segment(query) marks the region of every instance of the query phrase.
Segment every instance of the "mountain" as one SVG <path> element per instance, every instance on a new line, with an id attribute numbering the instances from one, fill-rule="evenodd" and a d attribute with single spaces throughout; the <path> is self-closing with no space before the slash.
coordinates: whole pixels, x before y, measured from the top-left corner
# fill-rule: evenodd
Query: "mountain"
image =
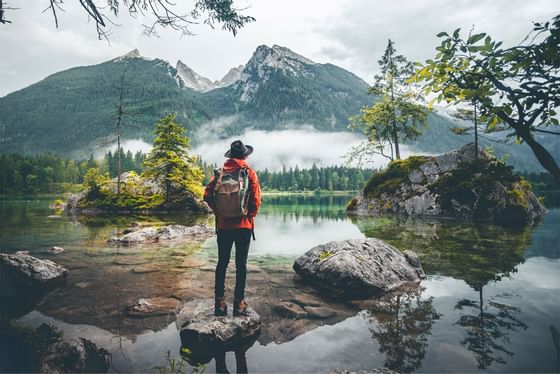
<path id="1" fill-rule="evenodd" d="M 168 113 L 174 113 L 196 143 L 205 139 L 196 135 L 199 128 L 206 123 L 219 124 L 212 129 L 224 137 L 239 134 L 248 128 L 270 130 L 311 126 L 320 131 L 347 131 L 348 117 L 359 112 L 360 108 L 371 103 L 373 98 L 367 94 L 368 84 L 354 74 L 334 65 L 317 63 L 284 47 L 260 45 L 247 63 L 233 68 L 220 81 L 213 81 L 200 75 L 180 60 L 174 66 L 164 60 L 143 57 L 136 49 L 124 55 L 96 65 L 72 68 L 52 75 L 30 86 L 0 98 L 0 149 L 2 153 L 15 152 L 29 154 L 51 152 L 70 157 L 86 157 L 100 148 L 115 142 L 115 116 L 119 93 L 115 86 L 124 73 L 123 107 L 125 111 L 123 126 L 123 138 L 152 142 L 154 124 Z M 429 126 L 421 137 L 409 145 L 421 152 L 439 153 L 460 147 L 473 139 L 471 137 L 456 135 L 447 130 L 456 125 L 447 116 L 432 112 L 429 116 Z M 497 154 L 514 153 L 509 162 L 524 170 L 541 170 L 527 146 L 501 145 L 484 141 L 480 143 L 494 145 Z M 551 139 L 543 138 L 547 148 L 557 156 L 560 152 L 560 146 Z"/>
<path id="2" fill-rule="evenodd" d="M 350 72 L 330 64 L 318 64 L 282 47 L 259 46 L 247 64 L 232 69 L 219 81 L 214 82 L 198 74 L 181 61 L 174 66 L 164 60 L 143 58 L 137 50 L 97 65 L 72 68 L 52 75 L 39 82 L 1 98 L 0 132 L 2 152 L 42 153 L 47 151 L 63 154 L 87 153 L 105 143 L 114 141 L 115 127 L 115 111 L 118 101 L 118 91 L 114 86 L 125 73 L 124 107 L 126 112 L 123 137 L 128 138 L 140 138 L 151 142 L 154 123 L 168 112 L 175 113 L 179 122 L 191 133 L 208 121 L 229 118 L 225 134 L 234 134 L 248 127 L 264 129 L 277 129 L 289 126 L 311 125 L 322 130 L 340 130 L 346 128 L 348 116 L 354 114 L 372 98 L 366 96 L 367 84 Z"/>

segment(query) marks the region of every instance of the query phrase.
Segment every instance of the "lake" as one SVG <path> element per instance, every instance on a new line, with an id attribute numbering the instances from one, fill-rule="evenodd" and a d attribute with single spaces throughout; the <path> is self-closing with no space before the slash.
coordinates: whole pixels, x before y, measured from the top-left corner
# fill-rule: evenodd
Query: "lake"
<path id="1" fill-rule="evenodd" d="M 559 347 L 554 343 L 553 332 L 560 329 L 560 208 L 554 207 L 535 228 L 506 228 L 485 224 L 389 217 L 377 218 L 348 217 L 343 209 L 350 196 L 306 195 L 263 196 L 262 209 L 256 220 L 256 240 L 251 243 L 247 289 L 248 302 L 264 317 L 265 325 L 258 340 L 245 353 L 249 373 L 324 372 L 338 367 L 353 370 L 387 367 L 400 372 L 556 372 L 559 367 Z M 163 296 L 186 300 L 199 297 L 211 297 L 213 293 L 213 269 L 217 255 L 215 237 L 202 242 L 169 247 L 113 247 L 105 241 L 135 222 L 159 224 L 213 223 L 212 219 L 184 217 L 180 215 L 115 217 L 111 216 L 85 217 L 55 216 L 49 206 L 52 199 L 10 199 L 3 197 L 1 252 L 28 250 L 37 257 L 52 259 L 70 270 L 66 284 L 35 300 L 22 300 L 2 306 L 2 314 L 16 317 L 23 323 L 35 327 L 46 321 L 55 325 L 68 337 L 84 337 L 110 351 L 113 357 L 113 372 L 157 372 L 157 366 L 169 366 L 166 355 L 179 360 L 181 343 L 173 315 L 131 319 L 125 309 L 141 297 Z M 294 259 L 314 246 L 329 241 L 367 237 L 379 238 L 401 249 L 411 249 L 418 253 L 427 276 L 419 288 L 373 300 L 343 302 L 326 298 L 324 303 L 337 311 L 337 316 L 323 321 L 283 320 L 270 311 L 271 305 L 299 292 L 314 293 L 313 288 L 301 282 L 291 269 Z M 236 356 L 229 351 L 224 359 L 230 371 L 236 370 Z M 62 246 L 66 252 L 55 256 L 44 253 L 50 246 Z M 158 271 L 145 273 L 136 270 L 139 264 L 155 265 Z M 215 372 L 215 359 L 204 365 L 206 372 Z M 232 295 L 233 278 L 229 273 L 227 292 Z M 186 261 L 196 261 L 197 267 L 182 266 Z"/>

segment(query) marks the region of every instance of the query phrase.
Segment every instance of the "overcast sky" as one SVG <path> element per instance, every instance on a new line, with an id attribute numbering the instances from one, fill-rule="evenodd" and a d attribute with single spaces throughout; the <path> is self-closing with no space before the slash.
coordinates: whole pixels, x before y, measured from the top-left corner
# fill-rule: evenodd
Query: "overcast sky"
<path id="1" fill-rule="evenodd" d="M 8 0 L 8 6 L 20 8 L 8 12 L 7 17 L 13 23 L 0 26 L 0 97 L 34 83 L 53 73 L 76 66 L 95 64 L 121 55 L 137 47 L 143 56 L 163 58 L 174 64 L 180 59 L 200 74 L 212 79 L 219 79 L 232 67 L 246 62 L 259 44 L 282 45 L 317 62 L 335 64 L 353 72 L 370 83 L 377 68 L 377 61 L 390 37 L 396 44 L 397 50 L 412 60 L 422 61 L 433 56 L 437 41 L 436 34 L 441 31 L 451 31 L 458 27 L 469 29 L 474 25 L 476 31 L 487 32 L 508 44 L 519 42 L 531 28 L 531 21 L 548 20 L 560 11 L 559 0 L 491 0 L 485 1 L 463 0 L 395 0 L 391 1 L 371 0 L 259 0 L 245 0 L 234 3 L 240 7 L 247 7 L 244 13 L 255 17 L 257 21 L 242 29 L 236 37 L 219 29 L 213 30 L 206 26 L 194 26 L 195 36 L 183 36 L 173 31 L 160 31 L 160 38 L 142 36 L 142 19 L 133 19 L 123 14 L 118 20 L 121 26 L 113 27 L 110 42 L 98 40 L 94 26 L 78 6 L 78 0 L 67 0 L 64 4 L 65 12 L 59 14 L 60 29 L 56 29 L 51 13 L 42 11 L 48 4 L 48 0 Z"/>

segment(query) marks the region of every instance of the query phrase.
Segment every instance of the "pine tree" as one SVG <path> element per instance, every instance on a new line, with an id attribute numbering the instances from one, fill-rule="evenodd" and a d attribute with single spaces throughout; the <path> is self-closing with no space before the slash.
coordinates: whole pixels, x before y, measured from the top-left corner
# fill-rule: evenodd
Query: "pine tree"
<path id="1" fill-rule="evenodd" d="M 168 202 L 171 195 L 175 190 L 185 189 L 198 196 L 202 195 L 202 186 L 203 174 L 202 170 L 196 161 L 196 157 L 189 155 L 187 151 L 189 147 L 190 139 L 183 135 L 184 130 L 179 124 L 175 122 L 175 116 L 170 114 L 156 123 L 155 138 L 153 148 L 145 160 L 146 175 L 163 181 L 165 192 L 165 202 Z"/>

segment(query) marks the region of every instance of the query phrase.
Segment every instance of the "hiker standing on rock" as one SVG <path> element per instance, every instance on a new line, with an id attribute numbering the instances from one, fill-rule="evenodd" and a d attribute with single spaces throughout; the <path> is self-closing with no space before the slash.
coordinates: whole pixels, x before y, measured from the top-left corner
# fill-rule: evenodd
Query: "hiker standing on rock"
<path id="1" fill-rule="evenodd" d="M 204 199 L 212 209 L 216 217 L 217 238 L 218 246 L 218 261 L 215 274 L 215 316 L 222 316 L 227 315 L 227 305 L 224 298 L 225 286 L 225 277 L 233 244 L 235 243 L 236 284 L 235 282 L 233 316 L 247 315 L 248 306 L 244 295 L 246 279 L 248 253 L 252 236 L 254 240 L 254 219 L 259 209 L 261 203 L 260 194 L 260 187 L 255 170 L 251 169 L 245 160 L 253 151 L 253 147 L 249 145 L 244 145 L 242 141 L 236 139 L 224 156 L 228 158 L 221 169 L 216 170 L 204 192 Z"/>

